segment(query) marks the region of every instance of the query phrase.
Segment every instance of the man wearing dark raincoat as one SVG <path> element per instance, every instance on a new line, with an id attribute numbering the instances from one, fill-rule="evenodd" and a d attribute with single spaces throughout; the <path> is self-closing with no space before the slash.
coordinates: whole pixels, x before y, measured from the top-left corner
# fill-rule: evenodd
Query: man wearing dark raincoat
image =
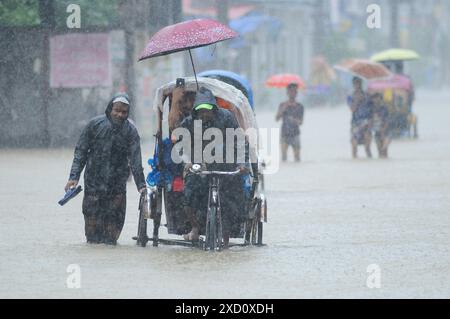
<path id="1" fill-rule="evenodd" d="M 131 171 L 136 185 L 139 192 L 146 192 L 146 187 L 142 164 L 140 143 L 140 139 L 137 129 L 128 118 L 130 103 L 127 94 L 119 94 L 114 97 L 108 105 L 104 115 L 93 118 L 84 129 L 75 148 L 73 163 L 71 168 L 69 180 L 65 188 L 67 190 L 77 185 L 82 172 L 85 168 L 84 177 L 85 188 L 82 209 L 85 221 L 85 234 L 88 243 L 102 243 L 116 245 L 124 224 L 126 208 L 126 183 Z"/>

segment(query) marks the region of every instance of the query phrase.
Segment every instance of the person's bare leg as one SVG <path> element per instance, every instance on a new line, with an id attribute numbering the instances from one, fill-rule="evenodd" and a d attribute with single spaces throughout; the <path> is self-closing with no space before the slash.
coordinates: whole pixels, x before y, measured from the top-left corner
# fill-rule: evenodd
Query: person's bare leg
<path id="1" fill-rule="evenodd" d="M 367 157 L 368 158 L 372 158 L 371 147 L 371 143 L 372 139 L 370 133 L 366 133 L 365 140 L 365 149 Z"/>
<path id="2" fill-rule="evenodd" d="M 351 141 L 352 147 L 352 153 L 353 159 L 357 159 L 358 158 L 357 151 L 358 144 L 356 140 L 357 139 L 352 139 L 352 143 Z"/>
<path id="3" fill-rule="evenodd" d="M 383 140 L 383 147 L 382 145 L 383 150 L 383 154 L 384 158 L 388 158 L 388 148 L 390 143 L 390 139 L 385 137 Z"/>
<path id="4" fill-rule="evenodd" d="M 414 134 L 413 136 L 416 140 L 418 137 L 418 121 L 416 116 L 415 119 L 413 126 L 413 133 L 414 131 L 413 135 Z"/>
<path id="5" fill-rule="evenodd" d="M 285 162 L 287 161 L 287 154 L 288 148 L 288 144 L 283 142 L 281 145 L 282 157 L 282 161 Z"/>
<path id="6" fill-rule="evenodd" d="M 383 158 L 383 142 L 381 138 L 382 137 L 375 137 L 376 147 L 377 145 L 378 154 L 380 158 Z"/>
<path id="7" fill-rule="evenodd" d="M 301 161 L 300 152 L 300 148 L 298 147 L 294 147 L 294 154 L 295 160 L 296 162 L 300 162 Z"/>
<path id="8" fill-rule="evenodd" d="M 372 156 L 370 144 L 365 146 L 366 154 L 367 158 L 372 158 Z"/>
<path id="9" fill-rule="evenodd" d="M 197 219 L 195 215 L 195 209 L 190 207 L 185 207 L 185 213 L 192 226 L 191 232 L 187 234 L 183 235 L 184 239 L 187 240 L 198 240 L 199 238 L 199 224 Z"/>

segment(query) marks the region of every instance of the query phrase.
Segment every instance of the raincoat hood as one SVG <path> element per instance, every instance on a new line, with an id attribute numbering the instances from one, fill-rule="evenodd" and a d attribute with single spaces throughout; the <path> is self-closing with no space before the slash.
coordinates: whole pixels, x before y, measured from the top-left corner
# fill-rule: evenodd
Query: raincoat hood
<path id="1" fill-rule="evenodd" d="M 127 101 L 131 101 L 130 100 L 129 96 L 125 93 L 119 93 L 113 96 L 113 97 L 108 104 L 106 110 L 105 109 L 105 114 L 110 121 L 111 123 L 115 124 L 111 117 L 111 114 L 113 106 L 113 102 L 116 98 L 120 98 L 121 97 L 126 99 Z M 128 105 L 129 109 L 131 103 L 129 102 Z"/>
<path id="2" fill-rule="evenodd" d="M 193 107 L 193 113 L 197 113 L 196 112 L 195 108 L 200 105 L 204 104 L 208 104 L 213 106 L 213 111 L 217 110 L 217 104 L 216 99 L 211 90 L 207 89 L 208 88 L 201 87 L 196 94 L 196 96 Z"/>

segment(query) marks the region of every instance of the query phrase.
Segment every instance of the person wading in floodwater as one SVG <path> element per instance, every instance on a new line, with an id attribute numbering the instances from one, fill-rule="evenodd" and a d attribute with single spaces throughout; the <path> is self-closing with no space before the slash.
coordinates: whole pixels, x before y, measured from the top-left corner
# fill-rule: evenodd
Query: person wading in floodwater
<path id="1" fill-rule="evenodd" d="M 371 137 L 372 117 L 372 109 L 370 104 L 370 100 L 366 92 L 364 92 L 362 84 L 362 79 L 354 76 L 353 83 L 354 91 L 348 102 L 352 113 L 351 126 L 351 133 L 352 155 L 355 160 L 358 156 L 357 153 L 358 145 L 364 145 L 367 157 L 372 159 L 371 147 L 372 135 Z"/>
<path id="2" fill-rule="evenodd" d="M 87 242 L 95 244 L 101 243 L 116 245 L 124 224 L 126 209 L 126 183 L 131 171 L 139 193 L 146 193 L 146 187 L 142 164 L 140 143 L 140 139 L 137 129 L 128 118 L 130 103 L 127 94 L 119 94 L 112 99 L 107 107 L 104 115 L 93 118 L 83 130 L 75 149 L 73 163 L 71 168 L 69 180 L 65 187 L 66 191 L 78 184 L 81 173 L 85 167 L 84 178 L 85 187 L 82 208 L 85 221 L 85 233 Z"/>
<path id="3" fill-rule="evenodd" d="M 282 119 L 281 140 L 282 160 L 287 161 L 287 153 L 289 146 L 293 146 L 295 161 L 300 163 L 300 150 L 301 146 L 300 139 L 300 127 L 303 123 L 304 111 L 304 106 L 297 102 L 298 85 L 294 83 L 288 85 L 287 89 L 288 101 L 281 103 L 276 116 L 276 121 Z"/>

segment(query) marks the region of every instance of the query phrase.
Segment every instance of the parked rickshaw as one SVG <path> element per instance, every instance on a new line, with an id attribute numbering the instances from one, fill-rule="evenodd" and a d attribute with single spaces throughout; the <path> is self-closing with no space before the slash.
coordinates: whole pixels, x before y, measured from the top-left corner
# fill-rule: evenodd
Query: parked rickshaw
<path id="1" fill-rule="evenodd" d="M 153 247 L 159 244 L 178 245 L 201 248 L 207 250 L 221 250 L 223 246 L 221 214 L 226 212 L 221 212 L 220 195 L 224 190 L 220 190 L 220 179 L 223 174 L 237 174 L 237 172 L 223 172 L 205 171 L 198 162 L 190 168 L 192 173 L 207 175 L 209 179 L 209 197 L 208 206 L 199 214 L 204 217 L 200 222 L 200 240 L 194 242 L 181 239 L 169 238 L 159 238 L 159 229 L 164 214 L 168 235 L 181 235 L 189 232 L 191 228 L 183 209 L 183 192 L 184 188 L 183 175 L 184 163 L 177 164 L 172 161 L 171 154 L 173 145 L 170 136 L 169 118 L 174 112 L 173 94 L 179 81 L 173 81 L 161 87 L 157 90 L 154 102 L 154 110 L 157 116 L 154 155 L 148 162 L 151 168 L 147 181 L 149 191 L 147 197 L 141 197 L 137 236 L 133 238 L 144 248 L 149 241 L 153 241 Z M 256 141 L 247 135 L 250 153 L 254 154 L 250 173 L 242 176 L 242 191 L 245 195 L 245 201 L 241 206 L 246 216 L 246 222 L 232 226 L 229 246 L 263 245 L 263 223 L 267 222 L 267 202 L 260 186 L 262 167 L 257 155 L 258 149 Z M 233 86 L 217 79 L 198 77 L 198 85 L 194 78 L 185 78 L 183 82 L 184 93 L 189 97 L 194 98 L 198 87 L 204 87 L 212 91 L 216 98 L 218 107 L 225 108 L 231 111 L 235 116 L 241 128 L 245 130 L 252 129 L 257 133 L 257 125 L 255 115 L 246 96 Z M 151 238 L 147 234 L 147 227 L 148 219 L 153 219 L 153 232 Z M 146 214 L 146 208 L 149 208 L 149 215 Z M 240 238 L 240 242 L 235 241 Z"/>
<path id="2" fill-rule="evenodd" d="M 416 115 L 412 112 L 412 106 L 415 98 L 414 87 L 410 78 L 404 74 L 404 65 L 406 61 L 411 61 L 420 59 L 420 55 L 416 52 L 412 50 L 395 48 L 383 51 L 376 54 L 371 57 L 372 61 L 381 63 L 395 75 L 389 79 L 383 81 L 379 81 L 369 84 L 369 91 L 374 93 L 378 92 L 383 94 L 385 103 L 388 105 L 390 114 L 391 126 L 393 137 L 400 137 L 405 136 L 417 138 L 418 134 L 417 124 L 418 120 Z"/>
<path id="3" fill-rule="evenodd" d="M 414 91 L 411 80 L 407 77 L 399 74 L 395 74 L 391 78 L 382 80 L 370 81 L 368 87 L 368 94 L 381 93 L 383 96 L 384 101 L 388 107 L 389 113 L 390 129 L 393 137 L 401 137 L 405 135 L 416 138 L 418 137 L 417 122 L 417 116 L 412 111 L 412 105 L 414 98 Z"/>

